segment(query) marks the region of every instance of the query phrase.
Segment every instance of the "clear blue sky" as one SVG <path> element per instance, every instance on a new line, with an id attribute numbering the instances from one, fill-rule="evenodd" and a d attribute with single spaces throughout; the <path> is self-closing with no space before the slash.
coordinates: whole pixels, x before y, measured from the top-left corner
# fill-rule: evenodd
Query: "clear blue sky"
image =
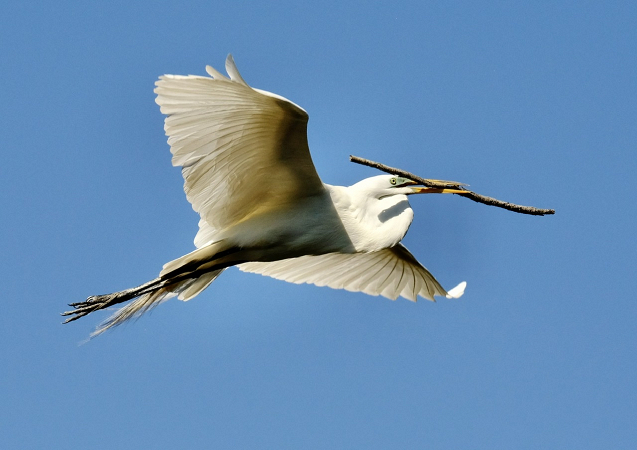
<path id="1" fill-rule="evenodd" d="M 637 411 L 635 182 L 637 138 L 637 10 L 636 2 L 512 2 L 250 2 L 178 1 L 40 2 L 5 0 L 0 10 L 0 111 L 3 139 L 0 183 L 2 298 L 0 338 L 0 447 L 7 449 L 176 449 L 420 448 L 437 449 L 635 448 Z M 350 184 L 378 172 L 347 162 L 349 153 L 374 159 L 430 177 L 464 181 L 478 192 L 517 203 L 556 208 L 555 217 L 527 217 L 452 196 L 422 196 L 411 200 L 416 217 L 404 242 L 447 288 L 465 279 L 469 284 L 462 299 L 411 303 L 304 285 L 293 285 L 232 269 L 192 302 L 167 301 L 148 316 L 78 346 L 107 313 L 62 326 L 59 315 L 68 302 L 137 285 L 156 276 L 162 264 L 192 250 L 198 218 L 184 197 L 179 169 L 172 168 L 161 115 L 154 101 L 153 83 L 161 73 L 203 74 L 206 63 L 221 69 L 229 51 L 249 84 L 281 94 L 302 106 L 310 113 L 309 140 L 317 170 L 326 183 Z"/>

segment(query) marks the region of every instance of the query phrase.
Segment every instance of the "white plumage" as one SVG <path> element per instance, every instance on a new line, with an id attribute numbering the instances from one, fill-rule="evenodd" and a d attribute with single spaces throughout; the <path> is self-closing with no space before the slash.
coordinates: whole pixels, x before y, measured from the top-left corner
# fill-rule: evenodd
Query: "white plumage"
<path id="1" fill-rule="evenodd" d="M 186 197 L 200 216 L 199 231 L 195 238 L 196 250 L 165 265 L 158 278 L 135 288 L 110 294 L 90 297 L 84 302 L 72 304 L 76 310 L 63 314 L 72 316 L 69 321 L 111 305 L 134 299 L 99 328 L 96 333 L 136 316 L 174 295 L 186 301 L 197 295 L 228 267 L 236 265 L 243 271 L 258 273 L 293 283 L 308 283 L 396 299 L 399 295 L 415 302 L 418 296 L 431 300 L 436 296 L 459 297 L 467 284 L 463 282 L 448 293 L 400 242 L 412 222 L 413 214 L 406 195 L 417 193 L 440 192 L 420 186 L 408 179 L 387 175 L 372 177 L 348 187 L 332 186 L 322 183 L 311 160 L 306 134 L 308 115 L 301 107 L 278 95 L 252 88 L 242 79 L 230 55 L 226 61 L 227 78 L 208 65 L 206 69 L 211 77 L 164 75 L 156 83 L 157 104 L 166 116 L 165 129 L 173 157 L 173 165 L 182 167 Z"/>

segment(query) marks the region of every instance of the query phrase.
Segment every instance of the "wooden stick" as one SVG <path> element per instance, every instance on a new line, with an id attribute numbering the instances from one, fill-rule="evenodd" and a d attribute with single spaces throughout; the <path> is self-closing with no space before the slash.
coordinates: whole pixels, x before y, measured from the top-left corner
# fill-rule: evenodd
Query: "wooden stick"
<path id="1" fill-rule="evenodd" d="M 523 206 L 503 201 L 493 198 L 481 195 L 466 189 L 460 184 L 454 184 L 454 182 L 443 182 L 436 180 L 424 179 L 412 173 L 363 158 L 352 155 L 350 155 L 350 161 L 359 164 L 375 168 L 388 173 L 404 177 L 413 180 L 426 187 L 439 188 L 456 189 L 466 191 L 456 194 L 482 204 L 499 207 L 507 210 L 519 213 L 533 215 L 550 215 L 555 214 L 555 210 L 551 209 L 542 209 L 529 206 Z"/>

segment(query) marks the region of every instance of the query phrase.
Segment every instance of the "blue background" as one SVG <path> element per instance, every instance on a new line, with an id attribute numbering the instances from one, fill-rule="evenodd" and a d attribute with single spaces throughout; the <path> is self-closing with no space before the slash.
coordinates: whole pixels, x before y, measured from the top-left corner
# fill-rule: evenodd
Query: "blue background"
<path id="1" fill-rule="evenodd" d="M 353 2 L 77 1 L 40 2 L 5 0 L 0 8 L 0 113 L 3 137 L 0 170 L 2 305 L 0 336 L 0 447 L 8 449 L 196 448 L 424 448 L 435 449 L 634 448 L 637 440 L 635 260 L 637 105 L 637 4 L 631 1 L 463 2 Z M 198 218 L 184 197 L 179 169 L 172 168 L 161 115 L 154 101 L 153 83 L 161 73 L 203 74 L 206 63 L 220 69 L 230 51 L 248 84 L 288 97 L 310 112 L 309 140 L 317 170 L 326 183 L 348 185 L 379 172 L 347 162 L 352 153 L 430 177 L 463 181 L 477 192 L 517 203 L 557 209 L 555 217 L 531 217 L 481 205 L 456 196 L 419 196 L 411 200 L 416 216 L 404 243 L 449 288 L 466 279 L 468 289 L 462 299 L 411 303 L 304 285 L 294 285 L 231 269 L 192 302 L 167 301 L 148 316 L 79 346 L 107 312 L 62 326 L 59 314 L 71 302 L 140 284 L 156 276 L 162 264 L 192 250 Z"/>

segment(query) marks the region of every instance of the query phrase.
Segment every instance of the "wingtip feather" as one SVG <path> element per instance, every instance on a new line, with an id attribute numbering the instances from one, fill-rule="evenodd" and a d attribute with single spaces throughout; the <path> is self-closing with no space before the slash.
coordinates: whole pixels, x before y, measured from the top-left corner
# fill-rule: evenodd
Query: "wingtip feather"
<path id="1" fill-rule="evenodd" d="M 228 78 L 209 65 L 206 65 L 206 71 L 213 79 L 218 80 L 229 80 Z"/>
<path id="2" fill-rule="evenodd" d="M 242 77 L 237 69 L 236 64 L 233 58 L 232 54 L 228 54 L 225 65 L 228 74 L 231 80 L 239 83 L 249 87 L 249 86 Z"/>
<path id="3" fill-rule="evenodd" d="M 460 298 L 464 293 L 467 283 L 464 281 L 458 284 L 458 285 L 447 292 L 446 298 L 452 299 L 453 298 Z"/>

